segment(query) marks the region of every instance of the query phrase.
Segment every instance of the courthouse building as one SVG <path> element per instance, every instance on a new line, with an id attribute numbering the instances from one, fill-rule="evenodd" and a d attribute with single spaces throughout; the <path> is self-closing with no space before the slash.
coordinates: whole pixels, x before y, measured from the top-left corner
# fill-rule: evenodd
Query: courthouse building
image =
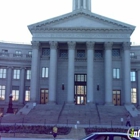
<path id="1" fill-rule="evenodd" d="M 122 22 L 99 15 L 91 12 L 91 0 L 73 0 L 73 11 L 69 13 L 50 19 L 27 26 L 32 35 L 31 45 L 21 44 L 17 44 L 0 42 L 0 108 L 2 110 L 8 106 L 9 96 L 12 92 L 14 107 L 20 107 L 29 102 L 35 102 L 39 104 L 43 104 L 54 103 L 59 104 L 68 103 L 78 105 L 86 105 L 87 103 L 108 104 L 121 105 L 128 104 L 132 104 L 140 105 L 140 46 L 131 46 L 130 37 L 136 27 Z"/>

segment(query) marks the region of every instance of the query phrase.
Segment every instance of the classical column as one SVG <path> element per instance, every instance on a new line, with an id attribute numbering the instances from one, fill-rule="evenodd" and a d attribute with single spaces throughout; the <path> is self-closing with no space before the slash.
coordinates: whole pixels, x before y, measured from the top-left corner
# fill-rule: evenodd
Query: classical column
<path id="1" fill-rule="evenodd" d="M 123 62 L 124 68 L 123 69 L 124 79 L 123 77 L 124 81 L 123 79 L 124 83 L 124 93 L 125 97 L 124 95 L 125 99 L 125 104 L 131 104 L 131 88 L 130 73 L 130 42 L 124 42 L 123 45 L 124 53 L 124 57 L 122 58 L 124 58 Z"/>
<path id="2" fill-rule="evenodd" d="M 86 46 L 87 44 L 87 101 L 93 103 L 94 101 L 94 70 L 93 72 L 94 64 L 94 44 L 96 43 L 92 42 L 87 42 Z"/>
<path id="3" fill-rule="evenodd" d="M 50 61 L 49 76 L 49 102 L 51 103 L 55 103 L 56 101 L 56 88 L 57 74 L 57 44 L 59 43 L 55 42 L 49 42 L 50 44 Z"/>
<path id="4" fill-rule="evenodd" d="M 137 74 L 137 98 L 138 96 L 137 100 L 139 107 L 140 105 L 140 69 L 138 69 Z"/>
<path id="5" fill-rule="evenodd" d="M 31 70 L 31 77 L 30 92 L 30 101 L 32 102 L 36 102 L 37 99 L 36 99 L 38 91 L 38 68 L 39 54 L 39 47 L 40 43 L 36 41 L 33 41 L 32 44 L 32 55 Z"/>
<path id="6" fill-rule="evenodd" d="M 25 68 L 21 68 L 21 74 L 20 83 L 20 87 L 19 91 L 20 89 L 19 94 L 19 102 L 23 104 L 24 100 L 24 93 L 25 89 L 24 91 L 25 79 Z"/>
<path id="7" fill-rule="evenodd" d="M 6 102 L 9 102 L 9 96 L 12 92 L 12 75 L 13 77 L 12 71 L 12 67 L 7 67 L 7 77 L 6 90 Z"/>
<path id="8" fill-rule="evenodd" d="M 76 4 L 75 6 L 76 3 L 76 0 L 73 0 L 73 12 L 76 8 Z"/>
<path id="9" fill-rule="evenodd" d="M 112 47 L 113 43 L 111 42 L 106 42 L 105 45 L 105 104 L 108 104 L 106 105 L 112 104 Z"/>
<path id="10" fill-rule="evenodd" d="M 85 10 L 87 6 L 86 3 L 87 0 L 83 0 L 83 7 Z"/>
<path id="11" fill-rule="evenodd" d="M 75 47 L 76 43 L 74 42 L 68 42 L 68 89 L 67 102 L 70 103 L 74 103 L 74 68 L 75 54 Z"/>
<path id="12" fill-rule="evenodd" d="M 78 0 L 78 9 L 82 8 L 81 7 L 81 0 Z"/>

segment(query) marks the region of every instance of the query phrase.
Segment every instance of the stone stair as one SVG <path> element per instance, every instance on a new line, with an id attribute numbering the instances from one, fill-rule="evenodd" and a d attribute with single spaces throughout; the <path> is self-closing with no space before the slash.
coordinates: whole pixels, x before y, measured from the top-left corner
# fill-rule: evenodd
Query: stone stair
<path id="1" fill-rule="evenodd" d="M 124 125 L 126 122 L 126 116 L 128 112 L 127 111 L 124 106 L 115 106 L 111 105 L 113 106 L 109 105 L 111 106 L 107 105 L 98 105 L 98 108 L 101 120 L 101 124 L 104 125 L 112 125 L 110 124 L 115 125 L 122 125 L 122 124 Z M 121 121 L 121 118 L 123 118 L 123 123 Z"/>
<path id="2" fill-rule="evenodd" d="M 98 124 L 99 122 L 99 120 L 97 112 L 95 105 L 90 105 L 92 104 L 86 105 L 67 105 L 69 104 L 65 105 L 65 106 L 59 120 L 60 125 L 61 124 L 78 124 L 76 123 L 85 124 Z"/>

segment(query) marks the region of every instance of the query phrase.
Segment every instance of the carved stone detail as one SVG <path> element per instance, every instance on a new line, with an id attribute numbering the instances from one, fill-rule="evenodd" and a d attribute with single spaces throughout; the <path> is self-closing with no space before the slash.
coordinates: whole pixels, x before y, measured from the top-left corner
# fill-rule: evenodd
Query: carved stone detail
<path id="1" fill-rule="evenodd" d="M 35 49 L 39 49 L 40 43 L 39 41 L 33 41 L 31 42 L 32 44 L 32 48 Z"/>
<path id="2" fill-rule="evenodd" d="M 58 44 L 59 43 L 55 41 L 51 41 L 49 42 L 50 46 L 50 49 L 57 49 Z"/>
<path id="3" fill-rule="evenodd" d="M 66 43 L 68 43 L 68 48 L 71 49 L 75 49 L 76 43 L 77 42 L 73 42 L 71 41 Z"/>
<path id="4" fill-rule="evenodd" d="M 113 42 L 106 42 L 105 41 L 104 46 L 106 50 L 111 50 L 113 45 Z"/>
<path id="5" fill-rule="evenodd" d="M 90 50 L 94 48 L 95 42 L 86 42 L 87 49 L 91 49 Z"/>
<path id="6" fill-rule="evenodd" d="M 131 46 L 131 42 L 123 42 L 123 49 L 126 50 L 130 50 Z"/>

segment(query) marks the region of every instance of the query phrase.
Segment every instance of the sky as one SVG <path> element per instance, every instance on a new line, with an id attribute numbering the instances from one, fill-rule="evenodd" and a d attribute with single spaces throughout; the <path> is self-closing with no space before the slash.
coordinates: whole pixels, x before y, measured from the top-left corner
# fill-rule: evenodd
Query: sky
<path id="1" fill-rule="evenodd" d="M 72 11 L 72 0 L 0 0 L 0 41 L 11 42 L 30 43 L 32 39 L 31 33 L 29 31 L 27 26 L 32 24 L 35 23 L 55 17 L 68 13 Z M 100 15 L 114 19 L 120 21 L 136 26 L 135 30 L 131 36 L 131 41 L 133 45 L 140 45 L 140 15 L 139 17 L 140 10 L 139 6 L 140 4 L 140 0 L 92 0 L 92 12 Z"/>

